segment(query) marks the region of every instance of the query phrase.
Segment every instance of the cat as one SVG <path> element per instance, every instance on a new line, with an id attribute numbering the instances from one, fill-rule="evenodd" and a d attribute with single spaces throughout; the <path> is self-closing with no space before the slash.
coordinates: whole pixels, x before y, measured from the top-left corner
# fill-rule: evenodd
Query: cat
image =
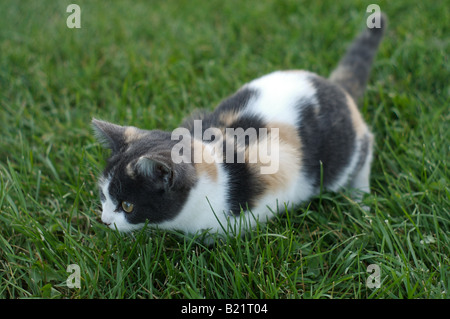
<path id="1" fill-rule="evenodd" d="M 374 138 L 355 104 L 363 96 L 373 60 L 385 30 L 386 16 L 381 14 L 381 26 L 377 28 L 366 28 L 353 42 L 328 79 L 304 70 L 275 71 L 245 84 L 237 92 L 221 102 L 213 112 L 200 112 L 185 120 L 177 131 L 145 130 L 130 126 L 121 126 L 93 118 L 92 124 L 97 140 L 112 152 L 98 183 L 102 208 L 101 220 L 107 226 L 122 232 L 135 231 L 146 225 L 175 230 L 190 234 L 205 232 L 213 234 L 226 234 L 244 222 L 245 227 L 253 227 L 257 221 L 264 222 L 279 210 L 284 211 L 285 205 L 300 204 L 318 195 L 321 189 L 337 191 L 346 187 L 356 190 L 356 199 L 361 199 L 362 194 L 371 192 L 369 179 L 372 159 Z"/>

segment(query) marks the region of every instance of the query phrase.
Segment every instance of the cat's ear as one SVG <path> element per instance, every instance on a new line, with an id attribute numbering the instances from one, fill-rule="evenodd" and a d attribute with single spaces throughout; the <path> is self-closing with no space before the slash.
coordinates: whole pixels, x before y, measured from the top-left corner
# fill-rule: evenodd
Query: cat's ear
<path id="1" fill-rule="evenodd" d="M 174 172 L 170 165 L 161 159 L 150 156 L 141 156 L 138 160 L 136 164 L 136 168 L 139 173 L 145 176 L 153 179 L 162 186 L 166 190 L 170 189 L 173 185 L 174 177 Z"/>
<path id="2" fill-rule="evenodd" d="M 126 129 L 125 127 L 104 121 L 98 120 L 94 118 L 92 121 L 92 125 L 97 140 L 103 145 L 107 148 L 111 149 L 114 153 L 119 151 L 123 147 L 125 142 L 124 137 L 124 133 Z"/>

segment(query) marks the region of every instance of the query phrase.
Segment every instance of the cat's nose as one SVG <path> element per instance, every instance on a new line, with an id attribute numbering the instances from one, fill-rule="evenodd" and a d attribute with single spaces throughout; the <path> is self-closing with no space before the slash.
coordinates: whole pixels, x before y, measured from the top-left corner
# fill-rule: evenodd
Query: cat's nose
<path id="1" fill-rule="evenodd" d="M 101 220 L 103 224 L 109 227 L 110 227 L 111 223 L 112 225 L 113 219 L 109 217 L 103 212 L 102 213 Z"/>
<path id="2" fill-rule="evenodd" d="M 111 222 L 105 221 L 102 217 L 101 221 L 103 224 L 109 227 L 111 224 Z"/>

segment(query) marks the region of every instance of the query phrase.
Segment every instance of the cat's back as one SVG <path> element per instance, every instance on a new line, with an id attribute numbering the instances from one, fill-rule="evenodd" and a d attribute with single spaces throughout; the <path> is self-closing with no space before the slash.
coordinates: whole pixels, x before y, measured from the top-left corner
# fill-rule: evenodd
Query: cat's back
<path id="1" fill-rule="evenodd" d="M 298 126 L 297 115 L 302 105 L 306 103 L 311 104 L 317 103 L 315 98 L 316 92 L 312 79 L 318 76 L 313 73 L 301 70 L 293 70 L 291 71 L 277 71 L 263 76 L 254 80 L 243 86 L 242 90 L 250 90 L 253 94 L 242 111 L 241 115 L 254 115 L 262 117 L 267 123 L 276 122 L 294 126 Z"/>
<path id="2" fill-rule="evenodd" d="M 203 130 L 212 127 L 216 127 L 221 129 L 243 127 L 244 129 L 250 127 L 258 128 L 270 126 L 274 123 L 278 125 L 289 125 L 293 127 L 299 127 L 299 117 L 303 106 L 313 105 L 317 105 L 317 90 L 314 85 L 314 79 L 319 78 L 317 74 L 302 70 L 291 70 L 287 71 L 276 71 L 260 77 L 249 82 L 244 85 L 232 95 L 221 101 L 212 113 L 205 112 L 195 113 L 180 126 L 188 128 L 192 133 L 194 126 L 193 120 L 202 120 L 203 124 L 202 126 Z"/>
<path id="3" fill-rule="evenodd" d="M 285 147 L 280 148 L 280 168 L 288 162 L 283 160 L 284 154 L 290 149 L 295 149 L 300 159 L 298 167 L 302 172 L 300 179 L 303 184 L 306 178 L 309 182 L 311 189 L 317 189 L 322 179 L 325 187 L 336 189 L 344 184 L 353 168 L 355 160 L 354 156 L 360 147 L 359 141 L 371 135 L 353 99 L 346 91 L 336 84 L 312 72 L 302 70 L 275 71 L 246 84 L 232 96 L 220 104 L 216 111 L 216 118 L 226 118 L 234 120 L 222 122 L 221 125 L 235 127 L 276 128 L 280 130 L 280 137 Z M 285 174 L 292 174 L 294 170 L 288 170 Z M 291 164 L 287 166 L 293 168 Z"/>

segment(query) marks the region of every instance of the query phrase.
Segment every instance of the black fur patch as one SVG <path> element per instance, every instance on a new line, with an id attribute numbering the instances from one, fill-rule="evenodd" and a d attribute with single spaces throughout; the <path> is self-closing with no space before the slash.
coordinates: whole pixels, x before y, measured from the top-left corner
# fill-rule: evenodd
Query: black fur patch
<path id="1" fill-rule="evenodd" d="M 194 120 L 202 120 L 202 137 L 205 130 L 209 128 L 224 128 L 225 124 L 222 117 L 223 114 L 232 113 L 238 113 L 246 107 L 251 98 L 257 95 L 257 91 L 246 88 L 242 88 L 233 95 L 222 101 L 218 106 L 213 112 L 199 112 L 186 120 L 185 119 L 184 123 L 180 126 L 188 129 L 193 135 L 194 131 Z"/>
<path id="2" fill-rule="evenodd" d="M 218 115 L 222 113 L 230 112 L 234 112 L 236 113 L 244 109 L 247 105 L 251 98 L 257 96 L 257 91 L 244 87 L 243 87 L 234 94 L 221 102 L 214 113 Z"/>
<path id="3" fill-rule="evenodd" d="M 170 141 L 170 133 L 159 131 L 150 131 L 151 137 L 134 142 L 126 152 L 117 153 L 113 153 L 104 172 L 104 176 L 112 176 L 108 190 L 112 199 L 118 203 L 118 211 L 122 201 L 127 201 L 134 204 L 134 209 L 132 213 L 124 213 L 126 218 L 129 223 L 134 224 L 143 223 L 147 220 L 152 224 L 157 224 L 174 218 L 182 209 L 191 189 L 195 184 L 195 168 L 189 163 L 172 164 L 171 159 L 170 152 L 176 141 Z M 176 179 L 172 188 L 167 190 L 157 185 L 161 185 L 160 181 L 153 180 L 159 176 L 149 177 L 144 177 L 135 170 L 134 176 L 130 176 L 127 170 L 128 165 L 134 166 L 139 158 L 147 154 L 157 154 L 158 158 L 165 159 L 172 170 Z"/>
<path id="4" fill-rule="evenodd" d="M 223 146 L 225 162 L 223 166 L 228 174 L 229 180 L 228 198 L 228 202 L 230 205 L 230 210 L 236 215 L 240 214 L 241 206 L 244 210 L 251 209 L 255 206 L 255 200 L 264 192 L 266 187 L 261 182 L 255 174 L 255 170 L 252 170 L 249 163 L 238 163 L 237 148 L 234 149 L 234 157 L 232 162 L 230 162 L 230 158 L 226 159 L 226 148 L 225 144 L 230 145 L 236 145 L 238 140 L 234 137 L 235 141 L 225 141 Z M 242 116 L 230 125 L 231 128 L 242 128 L 244 131 L 253 127 L 258 135 L 259 128 L 265 128 L 266 125 L 260 117 L 256 116 Z M 248 138 L 246 136 L 245 145 L 247 147 L 249 142 Z"/>
<path id="5" fill-rule="evenodd" d="M 299 133 L 302 144 L 303 164 L 303 168 L 308 177 L 313 179 L 315 188 L 320 186 L 321 178 L 321 162 L 323 171 L 323 186 L 327 187 L 333 183 L 339 176 L 343 169 L 348 165 L 355 147 L 355 132 L 353 127 L 349 109 L 346 102 L 346 98 L 342 90 L 337 86 L 322 78 L 317 76 L 312 78 L 313 85 L 317 91 L 316 96 L 319 104 L 317 105 L 311 102 L 299 101 L 301 112 L 299 122 L 298 120 Z"/>
<path id="6" fill-rule="evenodd" d="M 242 129 L 244 134 L 249 134 L 253 132 L 256 133 L 256 138 L 259 139 L 259 128 L 266 128 L 265 123 L 260 116 L 252 115 L 244 115 L 240 116 L 226 128 L 229 128 L 235 129 L 234 133 L 237 134 L 237 129 Z M 244 143 L 247 148 L 250 142 L 248 135 L 246 135 Z M 236 137 L 234 143 L 238 142 Z"/>
<path id="7" fill-rule="evenodd" d="M 224 167 L 227 172 L 229 177 L 229 181 L 228 183 L 229 187 L 227 196 L 230 209 L 234 215 L 239 215 L 242 207 L 243 211 L 254 208 L 256 198 L 263 193 L 265 188 L 250 169 L 249 165 L 245 163 L 223 163 Z"/>

